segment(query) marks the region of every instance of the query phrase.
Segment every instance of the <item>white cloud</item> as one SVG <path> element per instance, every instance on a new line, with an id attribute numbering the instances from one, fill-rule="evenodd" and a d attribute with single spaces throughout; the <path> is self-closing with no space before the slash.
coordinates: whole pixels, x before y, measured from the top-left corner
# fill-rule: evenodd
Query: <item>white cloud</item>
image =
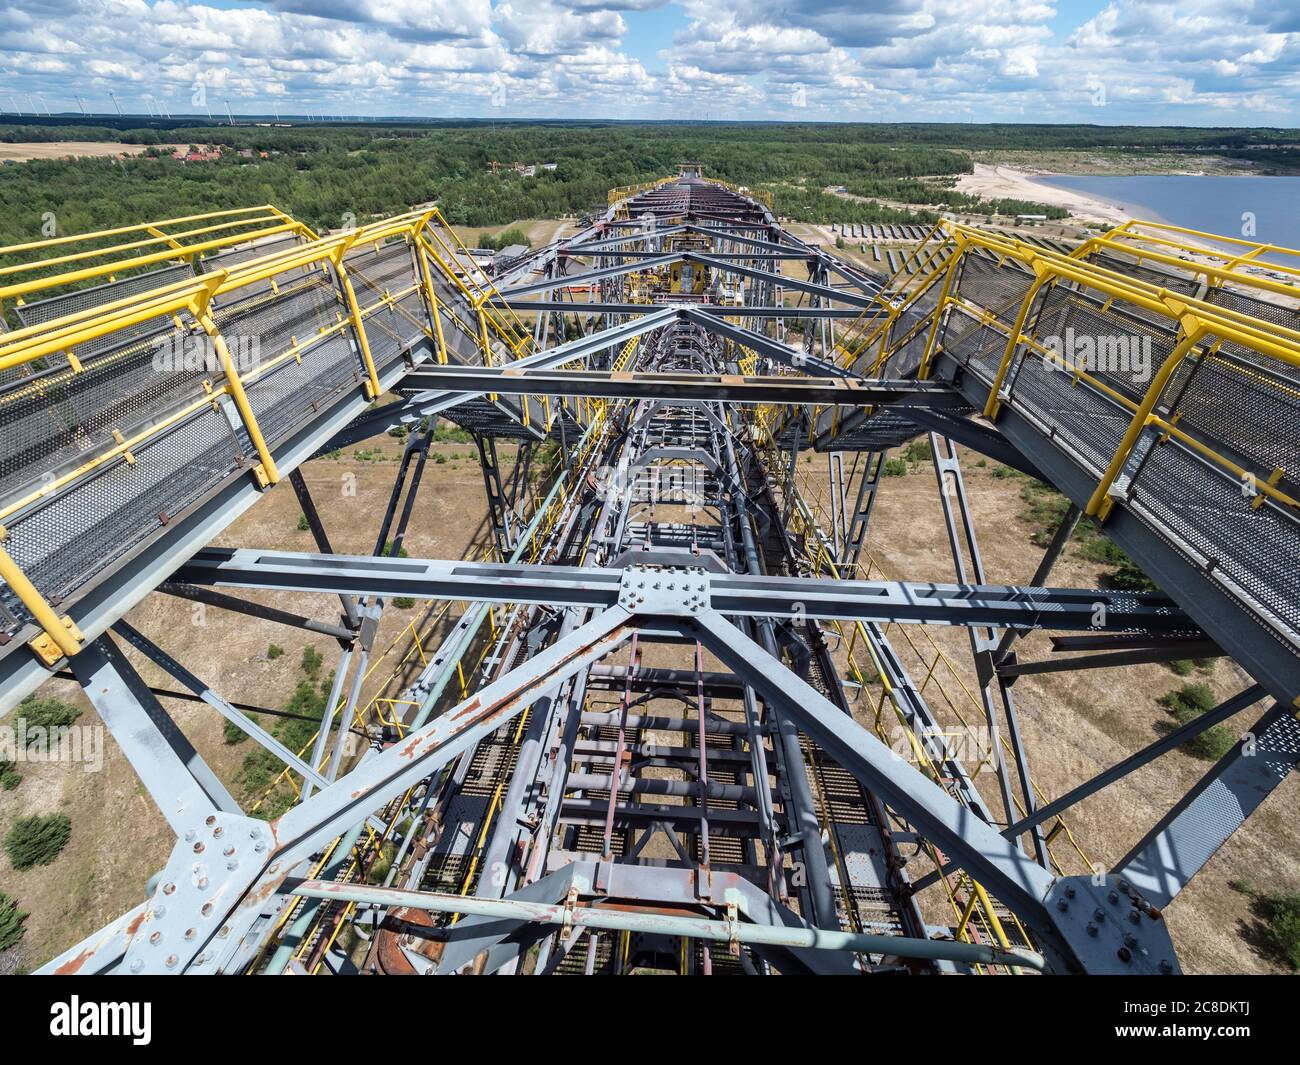
<path id="1" fill-rule="evenodd" d="M 1114 0 L 1067 34 L 1054 34 L 1055 5 L 1045 0 L 562 0 L 272 0 L 225 8 L 204 0 L 0 0 L 0 101 L 9 94 L 42 93 L 53 107 L 72 108 L 74 92 L 104 110 L 109 89 L 138 111 L 149 94 L 184 112 L 197 76 L 249 111 L 263 105 L 384 114 L 513 113 L 580 117 L 709 114 L 761 118 L 1065 120 L 1116 122 L 1287 122 L 1300 112 L 1300 10 L 1292 0 Z M 678 28 L 666 46 L 640 41 L 638 32 L 656 18 Z M 1104 85 L 1107 110 L 1092 108 L 1092 83 Z M 503 85 L 508 105 L 492 109 L 490 100 Z"/>

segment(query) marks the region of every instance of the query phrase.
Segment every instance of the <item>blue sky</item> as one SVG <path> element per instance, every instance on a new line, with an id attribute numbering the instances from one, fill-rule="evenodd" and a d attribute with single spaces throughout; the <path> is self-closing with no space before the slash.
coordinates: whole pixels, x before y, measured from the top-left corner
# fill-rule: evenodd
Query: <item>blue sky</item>
<path id="1" fill-rule="evenodd" d="M 1300 125 L 1300 8 L 1291 0 L 675 0 L 195 0 L 0 0 L 0 111 L 71 110 L 112 111 L 110 92 L 125 112 L 183 114 L 225 111 L 281 114 L 894 121 L 1017 121 L 1226 125 Z"/>

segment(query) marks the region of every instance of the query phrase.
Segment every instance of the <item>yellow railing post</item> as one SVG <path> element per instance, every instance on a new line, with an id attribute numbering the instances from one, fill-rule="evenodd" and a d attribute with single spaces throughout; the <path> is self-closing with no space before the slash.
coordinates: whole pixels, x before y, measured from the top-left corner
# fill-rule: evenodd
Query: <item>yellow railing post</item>
<path id="1" fill-rule="evenodd" d="M 31 644 L 33 651 L 48 665 L 53 665 L 63 655 L 71 656 L 78 653 L 83 636 L 68 615 L 61 619 L 4 548 L 0 546 L 0 576 L 24 605 L 44 631 L 44 637 L 37 637 Z M 0 545 L 6 537 L 6 531 L 0 526 Z"/>
<path id="2" fill-rule="evenodd" d="M 1021 340 L 1030 309 L 1040 289 L 1051 279 L 1051 275 L 1045 266 L 1035 256 L 1029 263 L 1036 276 L 1023 299 L 997 371 L 991 385 L 983 413 L 985 417 L 991 419 L 995 417 L 1000 404 L 999 393 Z"/>
<path id="3" fill-rule="evenodd" d="M 420 266 L 422 278 L 429 304 L 437 346 L 438 363 L 444 365 L 448 363 L 447 350 L 439 303 L 429 267 L 428 254 L 423 244 L 417 238 L 415 242 L 415 252 Z"/>
<path id="4" fill-rule="evenodd" d="M 1108 493 L 1136 444 L 1167 382 L 1182 361 L 1194 348 L 1206 331 L 1206 325 L 1194 316 L 1186 315 L 1182 319 L 1185 335 L 1166 359 L 1150 384 L 1129 425 L 1108 467 L 1089 500 L 1085 509 L 1087 515 L 1105 518 L 1112 506 Z"/>
<path id="5" fill-rule="evenodd" d="M 197 320 L 211 340 L 221 363 L 226 379 L 226 386 L 235 404 L 259 458 L 261 469 L 260 479 L 264 479 L 267 484 L 279 483 L 278 469 L 256 419 L 239 374 L 224 338 L 211 315 L 205 310 L 196 315 Z"/>
<path id="6" fill-rule="evenodd" d="M 349 274 L 343 262 L 344 255 L 352 242 L 348 242 L 338 248 L 333 257 L 333 263 L 343 291 L 354 330 L 356 334 L 367 376 L 368 399 L 376 399 L 381 395 L 382 390 L 363 323 L 360 309 Z"/>
<path id="7" fill-rule="evenodd" d="M 954 254 L 946 272 L 934 313 L 934 319 L 917 375 L 922 380 L 927 378 L 945 307 L 948 302 L 951 289 L 965 250 L 965 240 L 959 234 L 955 239 Z"/>

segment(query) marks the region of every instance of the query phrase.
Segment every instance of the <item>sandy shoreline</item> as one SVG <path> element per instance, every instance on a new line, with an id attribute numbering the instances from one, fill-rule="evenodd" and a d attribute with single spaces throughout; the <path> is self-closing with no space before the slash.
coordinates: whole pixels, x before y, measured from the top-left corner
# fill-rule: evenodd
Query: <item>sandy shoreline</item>
<path id="1" fill-rule="evenodd" d="M 1077 218 L 1115 225 L 1128 221 L 1132 216 L 1131 212 L 1120 205 L 1091 197 L 1077 191 L 1059 188 L 1033 179 L 1053 174 L 1038 175 L 1007 166 L 974 163 L 974 173 L 958 177 L 957 187 L 959 191 L 989 199 L 1010 198 L 1026 200 L 1064 208 Z"/>

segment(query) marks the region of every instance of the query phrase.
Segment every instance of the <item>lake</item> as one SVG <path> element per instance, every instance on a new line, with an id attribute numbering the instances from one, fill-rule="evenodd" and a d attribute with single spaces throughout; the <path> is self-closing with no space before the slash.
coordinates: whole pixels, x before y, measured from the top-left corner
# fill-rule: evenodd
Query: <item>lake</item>
<path id="1" fill-rule="evenodd" d="M 1071 175 L 1033 178 L 1046 184 L 1075 191 L 1119 205 L 1137 217 L 1224 235 L 1300 249 L 1300 177 L 1151 175 L 1121 176 Z M 1242 231 L 1249 216 L 1253 216 L 1255 231 L 1250 236 Z M 1300 265 L 1300 259 L 1269 256 L 1271 260 Z"/>

